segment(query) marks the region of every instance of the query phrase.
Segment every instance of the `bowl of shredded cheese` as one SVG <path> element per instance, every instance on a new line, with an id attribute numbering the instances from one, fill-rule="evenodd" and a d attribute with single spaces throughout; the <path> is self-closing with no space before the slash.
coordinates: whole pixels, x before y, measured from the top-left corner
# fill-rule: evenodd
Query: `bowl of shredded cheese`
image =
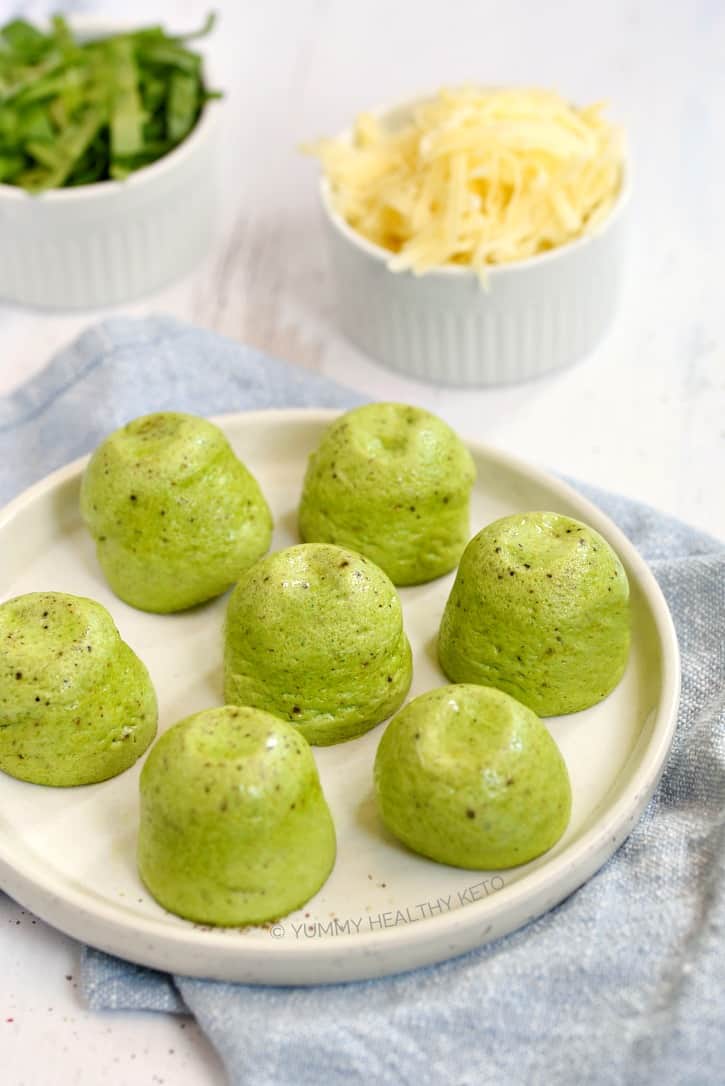
<path id="1" fill-rule="evenodd" d="M 397 107 L 359 115 L 351 131 L 307 148 L 323 165 L 321 186 L 342 330 L 363 351 L 400 372 L 446 385 L 485 385 L 521 381 L 569 365 L 591 351 L 605 334 L 615 311 L 622 279 L 629 188 L 622 133 L 605 118 L 602 104 L 577 108 L 550 90 L 463 87 Z"/>

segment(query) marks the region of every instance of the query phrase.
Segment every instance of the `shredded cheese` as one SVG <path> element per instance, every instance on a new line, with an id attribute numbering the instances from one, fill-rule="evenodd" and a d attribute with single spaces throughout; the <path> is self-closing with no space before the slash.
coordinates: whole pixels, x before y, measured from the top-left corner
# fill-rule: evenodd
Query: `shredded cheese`
<path id="1" fill-rule="evenodd" d="M 435 98 L 413 107 L 402 125 L 365 113 L 357 118 L 351 137 L 322 141 L 307 149 L 321 160 L 336 211 L 362 236 L 392 253 L 388 266 L 395 270 L 409 269 L 418 274 L 443 265 L 470 265 L 485 279 L 486 267 L 522 260 L 571 241 L 593 231 L 607 215 L 618 195 L 622 176 L 622 141 L 620 131 L 603 117 L 601 102 L 581 109 L 570 105 L 554 92 L 533 89 L 466 89 L 442 89 Z"/>

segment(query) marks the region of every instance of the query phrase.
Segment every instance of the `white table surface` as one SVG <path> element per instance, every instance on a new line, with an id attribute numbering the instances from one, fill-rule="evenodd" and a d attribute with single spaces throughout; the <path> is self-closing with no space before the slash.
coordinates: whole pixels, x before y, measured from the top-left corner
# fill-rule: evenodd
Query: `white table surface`
<path id="1" fill-rule="evenodd" d="M 204 263 L 188 278 L 122 310 L 129 313 L 169 312 L 330 376 L 374 397 L 401 399 L 434 409 L 461 431 L 568 474 L 647 501 L 725 539 L 725 353 L 721 256 L 725 246 L 723 113 L 725 108 L 725 6 L 718 0 L 695 3 L 539 0 L 366 0 L 365 4 L 326 0 L 153 0 L 118 3 L 10 3 L 0 0 L 0 18 L 21 10 L 36 16 L 57 8 L 161 20 L 179 28 L 199 22 L 210 5 L 222 15 L 208 50 L 218 84 L 226 89 L 223 186 L 218 240 Z M 576 101 L 607 99 L 628 132 L 636 179 L 628 291 L 613 331 L 599 349 L 573 369 L 531 384 L 494 390 L 445 390 L 402 379 L 360 354 L 337 334 L 316 203 L 316 169 L 295 150 L 306 139 L 339 131 L 355 112 L 374 103 L 406 99 L 427 88 L 469 80 L 555 86 Z M 223 1083 L 220 1062 L 191 1020 L 153 1014 L 88 1012 L 77 995 L 78 947 L 0 895 L 0 1077 L 5 1086 Z M 17 386 L 100 313 L 47 314 L 0 306 L 0 394 Z"/>

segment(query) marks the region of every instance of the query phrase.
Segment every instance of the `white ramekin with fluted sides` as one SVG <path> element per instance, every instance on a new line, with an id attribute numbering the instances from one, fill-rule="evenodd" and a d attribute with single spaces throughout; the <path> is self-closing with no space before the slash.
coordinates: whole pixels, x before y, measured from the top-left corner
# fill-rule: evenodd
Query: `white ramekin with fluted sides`
<path id="1" fill-rule="evenodd" d="M 612 209 L 593 234 L 525 260 L 489 268 L 486 288 L 472 270 L 455 266 L 440 267 L 420 275 L 389 270 L 390 253 L 355 231 L 334 208 L 329 184 L 323 176 L 321 192 L 341 329 L 349 339 L 371 357 L 408 376 L 443 385 L 480 386 L 520 382 L 568 366 L 590 352 L 604 336 L 616 310 L 624 272 L 630 179 L 625 165 L 621 189 Z"/>
<path id="2" fill-rule="evenodd" d="M 120 181 L 106 181 L 31 195 L 18 187 L 0 184 L 0 300 L 47 308 L 81 308 L 111 305 L 142 296 L 186 273 L 201 259 L 212 235 L 216 197 L 216 137 L 218 102 L 207 101 L 198 122 L 183 142 L 163 158 Z M 109 34 L 128 27 L 83 21 L 78 27 L 83 36 Z"/>

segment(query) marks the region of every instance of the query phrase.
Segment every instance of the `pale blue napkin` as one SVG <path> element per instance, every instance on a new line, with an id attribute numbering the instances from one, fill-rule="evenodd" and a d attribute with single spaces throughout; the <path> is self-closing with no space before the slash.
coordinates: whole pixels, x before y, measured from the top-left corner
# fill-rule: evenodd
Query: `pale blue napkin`
<path id="1" fill-rule="evenodd" d="M 92 1008 L 144 1008 L 193 1013 L 225 1061 L 231 1083 L 253 1086 L 406 1086 L 490 1086 L 684 1084 L 722 1086 L 725 1075 L 725 546 L 642 505 L 581 487 L 621 526 L 649 561 L 673 611 L 683 654 L 683 696 L 675 744 L 659 789 L 628 841 L 599 873 L 560 906 L 522 930 L 455 961 L 384 980 L 326 988 L 258 988 L 166 976 L 85 950 L 82 974 L 85 997 Z M 153 409 L 176 408 L 209 414 L 263 406 L 352 404 L 359 398 L 342 388 L 208 333 L 161 318 L 141 321 L 113 320 L 91 329 L 21 390 L 0 402 L 0 499 L 4 500 L 55 467 L 92 448 L 105 433 L 134 416 Z"/>

